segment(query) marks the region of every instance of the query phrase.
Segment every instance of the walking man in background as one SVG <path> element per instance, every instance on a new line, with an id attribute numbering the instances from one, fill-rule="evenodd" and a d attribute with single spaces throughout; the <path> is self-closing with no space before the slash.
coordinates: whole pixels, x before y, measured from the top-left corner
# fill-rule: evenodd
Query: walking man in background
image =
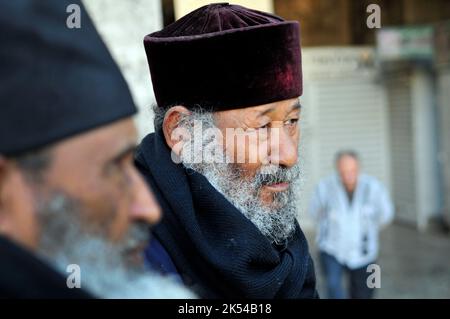
<path id="1" fill-rule="evenodd" d="M 360 173 L 360 166 L 357 154 L 352 151 L 341 151 L 336 156 L 336 165 L 337 173 L 322 180 L 317 186 L 310 204 L 310 213 L 316 222 L 318 227 L 317 241 L 320 252 L 320 260 L 326 280 L 328 298 L 339 299 L 346 297 L 342 284 L 342 277 L 345 270 L 350 276 L 349 293 L 350 298 L 372 298 L 374 289 L 367 286 L 367 278 L 371 273 L 367 271 L 367 266 L 375 262 L 378 254 L 378 232 L 381 227 L 391 222 L 394 214 L 393 207 L 388 193 L 384 186 L 374 177 Z"/>

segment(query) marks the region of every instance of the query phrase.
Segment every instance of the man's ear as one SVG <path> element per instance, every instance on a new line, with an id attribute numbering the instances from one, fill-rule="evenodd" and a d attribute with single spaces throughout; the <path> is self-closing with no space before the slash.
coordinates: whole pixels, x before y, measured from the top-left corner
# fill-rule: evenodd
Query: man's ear
<path id="1" fill-rule="evenodd" d="M 162 127 L 164 135 L 165 140 L 167 144 L 172 150 L 175 154 L 179 155 L 183 141 L 183 133 L 187 133 L 180 130 L 179 124 L 180 120 L 183 115 L 190 115 L 191 113 L 186 107 L 182 106 L 174 106 L 169 109 L 166 113 L 164 118 Z"/>

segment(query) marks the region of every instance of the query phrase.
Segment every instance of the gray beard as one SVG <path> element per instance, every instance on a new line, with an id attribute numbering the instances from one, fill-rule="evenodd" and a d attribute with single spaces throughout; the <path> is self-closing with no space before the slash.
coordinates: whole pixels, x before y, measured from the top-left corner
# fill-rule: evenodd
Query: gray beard
<path id="1" fill-rule="evenodd" d="M 194 294 L 189 291 L 174 279 L 144 268 L 143 260 L 127 260 L 127 252 L 141 244 L 148 243 L 149 237 L 148 225 L 140 224 L 131 225 L 126 237 L 119 243 L 111 243 L 99 229 L 90 229 L 79 220 L 82 214 L 78 204 L 73 201 L 65 194 L 52 194 L 51 199 L 39 204 L 38 215 L 42 229 L 42 234 L 37 253 L 46 260 L 65 276 L 68 277 L 67 266 L 74 264 L 79 266 L 81 270 L 81 287 L 101 298 L 195 298 Z"/>
<path id="2" fill-rule="evenodd" d="M 180 160 L 186 168 L 191 169 L 205 176 L 213 187 L 218 191 L 258 228 L 261 233 L 273 244 L 283 245 L 290 239 L 295 232 L 296 226 L 297 204 L 295 195 L 298 191 L 301 172 L 298 164 L 291 168 L 282 168 L 276 165 L 267 165 L 260 168 L 252 179 L 243 178 L 243 174 L 237 164 L 225 163 L 219 163 L 204 153 L 204 160 L 198 164 L 189 160 L 189 156 L 183 154 L 196 154 L 206 149 L 214 149 L 216 154 L 221 151 L 220 159 L 225 156 L 222 146 L 210 139 L 195 143 L 192 139 L 187 139 L 181 149 Z M 211 113 L 198 113 L 192 112 L 190 116 L 183 118 L 180 124 L 189 132 L 191 136 L 195 136 L 193 129 L 194 120 L 202 122 L 202 128 L 205 129 L 214 127 L 214 120 Z M 286 181 L 290 183 L 290 187 L 285 192 L 274 193 L 272 203 L 268 205 L 262 203 L 260 196 L 262 186 L 271 181 Z"/>

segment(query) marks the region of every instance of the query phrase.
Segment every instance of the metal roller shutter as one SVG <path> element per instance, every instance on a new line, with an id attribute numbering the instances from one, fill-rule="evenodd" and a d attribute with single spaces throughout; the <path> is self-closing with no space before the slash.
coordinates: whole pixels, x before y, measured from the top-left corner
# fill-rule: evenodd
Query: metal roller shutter
<path id="1" fill-rule="evenodd" d="M 393 74 L 385 78 L 389 104 L 389 112 L 390 116 L 392 169 L 394 173 L 392 180 L 392 193 L 395 200 L 396 214 L 397 219 L 416 224 L 417 215 L 416 194 L 415 158 L 414 153 L 414 137 L 412 113 L 411 88 L 411 79 L 409 74 L 404 73 L 402 74 Z"/>
<path id="2" fill-rule="evenodd" d="M 300 219 L 303 227 L 312 227 L 312 221 L 308 218 L 306 211 L 312 192 L 320 179 L 334 172 L 334 157 L 337 151 L 344 149 L 354 149 L 361 155 L 363 171 L 377 177 L 389 188 L 390 179 L 389 144 L 389 127 L 386 96 L 384 86 L 376 82 L 376 73 L 373 66 L 361 69 L 359 66 L 361 57 L 371 53 L 373 49 L 366 47 L 357 47 L 353 48 L 312 48 L 303 50 L 304 82 L 304 94 L 301 100 L 303 106 L 302 115 L 302 126 L 301 159 L 304 165 L 305 177 L 304 186 L 300 196 Z"/>

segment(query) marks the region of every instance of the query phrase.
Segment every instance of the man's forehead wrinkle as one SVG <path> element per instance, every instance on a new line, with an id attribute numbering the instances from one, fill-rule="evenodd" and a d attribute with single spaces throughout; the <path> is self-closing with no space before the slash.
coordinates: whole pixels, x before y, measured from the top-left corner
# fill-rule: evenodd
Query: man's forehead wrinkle
<path id="1" fill-rule="evenodd" d="M 120 150 L 128 148 L 132 146 L 136 146 L 138 137 L 137 134 L 137 130 L 133 123 L 126 123 L 126 126 L 125 123 L 120 126 L 116 126 L 110 130 L 108 135 L 104 137 L 108 141 L 118 149 Z"/>
<path id="2" fill-rule="evenodd" d="M 264 106 L 261 106 L 259 110 L 258 111 L 258 115 L 261 116 L 271 112 L 275 110 L 276 110 L 276 105 L 272 103 Z"/>
<path id="3" fill-rule="evenodd" d="M 230 127 L 230 129 L 233 125 L 239 127 L 246 124 L 248 117 L 249 116 L 245 113 L 247 112 L 235 111 L 231 111 L 233 112 L 229 112 L 225 113 L 222 117 L 224 121 L 225 119 L 225 123 L 227 123 L 226 128 Z"/>

